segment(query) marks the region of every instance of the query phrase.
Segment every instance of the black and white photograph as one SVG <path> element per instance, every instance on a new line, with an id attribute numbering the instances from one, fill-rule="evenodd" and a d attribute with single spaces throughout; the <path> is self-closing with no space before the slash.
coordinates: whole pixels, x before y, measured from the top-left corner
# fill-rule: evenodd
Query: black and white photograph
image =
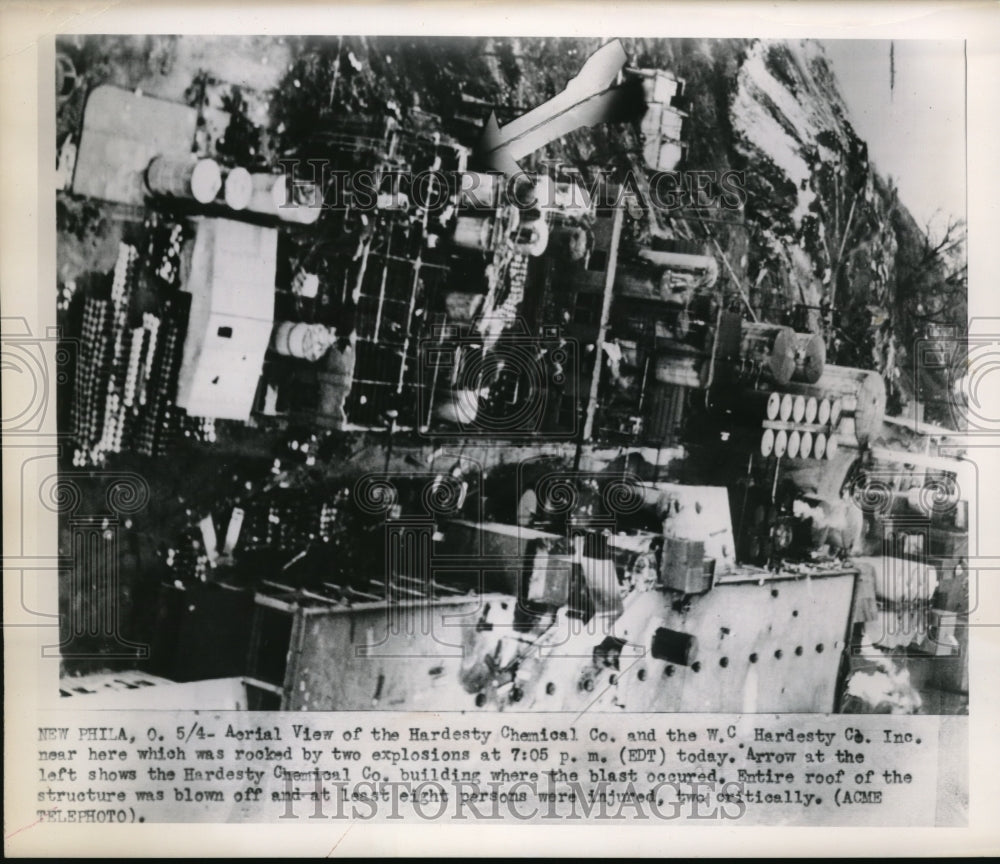
<path id="1" fill-rule="evenodd" d="M 536 36 L 472 29 L 466 36 L 367 32 L 286 33 L 56 32 L 39 56 L 39 211 L 53 228 L 37 291 L 46 327 L 4 316 L 4 363 L 45 397 L 4 400 L 5 471 L 56 530 L 47 558 L 29 552 L 27 523 L 5 569 L 21 600 L 7 627 L 39 627 L 39 713 L 29 739 L 36 824 L 325 821 L 335 849 L 350 820 L 531 822 L 572 819 L 663 824 L 968 827 L 970 815 L 969 711 L 985 683 L 970 675 L 970 635 L 984 620 L 990 520 L 979 513 L 993 479 L 976 464 L 984 438 L 998 429 L 987 408 L 996 340 L 970 318 L 968 42 L 955 36 L 843 38 L 665 35 L 560 35 L 558 16 Z M 16 437 L 44 416 L 51 420 L 43 451 Z M 58 607 L 33 606 L 33 578 L 49 579 Z"/>
<path id="2" fill-rule="evenodd" d="M 83 549 L 61 586 L 63 696 L 82 702 L 165 687 L 190 707 L 278 710 L 485 710 L 955 714 L 967 711 L 968 471 L 948 444 L 963 418 L 956 358 L 967 320 L 963 171 L 923 190 L 924 173 L 896 175 L 889 129 L 878 132 L 880 163 L 851 118 L 889 110 L 946 155 L 962 156 L 962 44 L 665 39 L 92 37 L 57 40 L 59 321 L 67 365 L 59 395 L 60 491 L 73 489 L 60 526 L 64 554 Z M 937 77 L 932 97 L 955 120 L 943 127 L 912 88 Z M 864 92 L 841 84 L 837 72 L 864 69 Z M 914 368 L 913 358 L 936 350 L 948 364 Z"/>

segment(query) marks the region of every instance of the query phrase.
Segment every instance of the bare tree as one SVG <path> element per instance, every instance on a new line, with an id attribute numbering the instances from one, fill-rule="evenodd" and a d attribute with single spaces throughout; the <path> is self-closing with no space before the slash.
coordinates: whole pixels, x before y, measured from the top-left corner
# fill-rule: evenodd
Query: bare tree
<path id="1" fill-rule="evenodd" d="M 967 314 L 967 230 L 964 222 L 951 217 L 942 229 L 934 229 L 929 222 L 925 229 L 917 253 L 897 262 L 897 296 L 905 325 L 913 329 L 916 335 L 929 335 L 926 330 L 933 325 L 964 325 Z"/>

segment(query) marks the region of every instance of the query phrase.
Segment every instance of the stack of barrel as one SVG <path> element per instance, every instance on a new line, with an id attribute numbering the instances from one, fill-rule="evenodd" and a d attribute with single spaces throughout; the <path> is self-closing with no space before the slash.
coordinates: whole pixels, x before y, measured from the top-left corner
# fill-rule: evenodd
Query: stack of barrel
<path id="1" fill-rule="evenodd" d="M 825 364 L 825 344 L 819 334 L 799 333 L 779 325 L 742 322 L 739 371 L 744 379 L 751 375 L 758 389 L 743 392 L 736 413 L 755 425 L 759 422 L 759 450 L 761 455 L 802 459 L 833 459 L 840 444 L 856 447 L 864 446 L 879 431 L 885 411 L 885 386 L 880 374 L 871 371 Z"/>
<path id="2" fill-rule="evenodd" d="M 147 189 L 155 195 L 171 198 L 192 200 L 201 204 L 223 204 L 231 210 L 276 217 L 284 221 L 311 224 L 318 219 L 322 209 L 323 189 L 315 183 L 288 177 L 284 174 L 268 173 L 252 173 L 241 167 L 223 169 L 214 159 L 185 154 L 169 156 L 160 155 L 153 158 L 147 167 L 145 177 Z"/>
<path id="3" fill-rule="evenodd" d="M 839 441 L 837 431 L 843 412 L 843 400 L 836 398 L 809 396 L 799 393 L 775 391 L 769 394 L 760 394 L 764 399 L 764 418 L 761 423 L 760 455 L 804 459 L 832 459 L 837 452 Z"/>

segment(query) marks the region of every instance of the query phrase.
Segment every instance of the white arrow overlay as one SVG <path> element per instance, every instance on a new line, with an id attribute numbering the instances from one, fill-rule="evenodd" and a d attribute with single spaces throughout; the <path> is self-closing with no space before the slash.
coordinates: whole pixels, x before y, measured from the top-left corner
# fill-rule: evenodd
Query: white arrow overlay
<path id="1" fill-rule="evenodd" d="M 580 71 L 559 94 L 500 128 L 494 112 L 489 119 L 479 146 L 480 158 L 488 168 L 510 174 L 519 173 L 518 160 L 556 139 L 578 128 L 607 121 L 625 89 L 614 85 L 627 57 L 619 39 L 603 46 L 589 57 Z"/>

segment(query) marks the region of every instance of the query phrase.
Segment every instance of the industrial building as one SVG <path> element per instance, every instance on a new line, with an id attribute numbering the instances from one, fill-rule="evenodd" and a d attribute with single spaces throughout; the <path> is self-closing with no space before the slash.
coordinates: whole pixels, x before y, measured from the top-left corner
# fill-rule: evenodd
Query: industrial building
<path id="1" fill-rule="evenodd" d="M 917 657 L 960 657 L 935 680 L 937 690 L 962 693 L 963 642 L 956 637 L 967 553 L 964 508 L 950 492 L 925 501 L 926 467 L 936 480 L 957 475 L 960 462 L 935 455 L 922 461 L 881 445 L 886 389 L 879 373 L 827 363 L 824 335 L 758 319 L 716 246 L 662 230 L 654 213 L 631 214 L 618 199 L 619 177 L 592 196 L 566 173 L 522 172 L 518 181 L 477 162 L 475 150 L 443 133 L 434 118 L 349 120 L 322 140 L 331 163 L 371 172 L 374 204 L 330 207 L 330 186 L 234 165 L 193 150 L 195 109 L 104 86 L 88 96 L 72 192 L 142 211 L 133 242 L 123 242 L 107 295 L 83 298 L 70 414 L 76 467 L 99 466 L 123 451 L 169 460 L 177 441 L 250 448 L 259 433 L 288 443 L 268 476 L 242 480 L 190 517 L 157 574 L 152 674 L 177 682 L 224 678 L 245 694 L 240 707 L 293 710 L 562 710 L 831 712 L 850 706 L 850 680 L 883 646 Z M 633 119 L 645 171 L 673 171 L 684 160 L 683 83 L 664 70 L 625 69 L 619 78 L 639 84 L 647 109 Z M 900 544 L 890 559 L 920 571 L 902 594 L 886 593 L 873 564 L 884 536 L 926 536 Z M 873 512 L 865 490 L 876 460 L 907 465 L 887 507 Z M 562 136 L 566 109 L 627 84 L 601 81 L 550 106 Z M 916 608 L 924 616 L 909 642 L 884 623 Z M 438 195 L 392 187 L 393 176 L 425 173 Z M 335 473 L 366 447 L 378 450 L 362 471 Z"/>

